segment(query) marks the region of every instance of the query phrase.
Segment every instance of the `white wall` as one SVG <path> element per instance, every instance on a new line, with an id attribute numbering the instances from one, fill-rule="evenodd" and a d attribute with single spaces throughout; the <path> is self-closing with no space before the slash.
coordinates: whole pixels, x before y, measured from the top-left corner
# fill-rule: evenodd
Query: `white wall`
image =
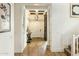
<path id="1" fill-rule="evenodd" d="M 52 35 L 50 35 L 52 39 L 51 42 L 51 49 L 54 53 L 55 52 L 59 51 L 57 52 L 62 51 L 63 51 L 63 47 L 65 44 L 65 47 L 67 43 L 67 46 L 70 42 L 70 41 L 72 38 L 73 33 L 78 32 L 79 32 L 78 30 L 79 28 L 78 29 L 79 22 L 79 18 L 72 18 L 70 15 L 70 4 L 64 3 L 59 4 L 61 3 L 54 3 L 53 5 L 52 3 L 51 15 L 53 16 L 50 16 L 51 19 L 50 22 L 51 27 L 50 25 L 51 33 L 50 34 Z M 68 42 L 69 42 L 69 43 L 68 44 Z M 64 45 L 63 46 L 63 44 L 64 44 Z"/>
<path id="2" fill-rule="evenodd" d="M 4 55 L 3 56 L 5 55 L 6 56 L 14 55 L 14 4 L 11 4 L 11 32 L 0 33 L 0 56 Z"/>
<path id="3" fill-rule="evenodd" d="M 26 15 L 25 12 L 26 14 L 26 9 L 24 5 L 22 5 L 22 19 L 21 17 L 22 21 L 22 26 L 21 24 L 22 28 L 21 27 L 22 31 L 22 35 L 21 33 L 22 39 L 21 38 L 22 46 L 22 51 L 23 51 L 27 44 L 27 31 L 26 33 L 27 28 L 27 26 L 26 28 L 27 23 L 25 15 Z"/>
<path id="4" fill-rule="evenodd" d="M 32 33 L 31 32 L 31 37 L 40 37 L 44 38 L 44 21 L 43 20 L 41 21 L 30 21 L 29 24 L 29 28 Z"/>
<path id="5" fill-rule="evenodd" d="M 15 27 L 14 28 L 15 32 L 14 30 L 14 37 L 15 35 L 14 40 L 14 45 L 15 43 L 14 48 L 15 48 L 14 51 L 17 52 L 22 52 L 26 45 L 26 40 L 27 42 L 26 35 L 26 31 L 24 27 L 26 25 L 22 23 L 26 22 L 23 20 L 25 19 L 24 16 L 25 11 L 24 10 L 24 5 L 23 4 L 19 4 L 15 3 L 14 6 L 14 14 L 15 12 L 14 18 L 15 22 L 14 20 Z"/>

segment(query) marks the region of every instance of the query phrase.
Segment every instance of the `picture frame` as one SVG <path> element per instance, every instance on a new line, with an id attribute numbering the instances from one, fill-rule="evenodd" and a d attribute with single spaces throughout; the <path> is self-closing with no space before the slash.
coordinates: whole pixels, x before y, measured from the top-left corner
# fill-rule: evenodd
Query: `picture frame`
<path id="1" fill-rule="evenodd" d="M 9 32 L 11 31 L 11 5 L 8 3 L 0 3 L 0 33 Z"/>
<path id="2" fill-rule="evenodd" d="M 71 17 L 75 17 L 78 18 L 79 16 L 79 4 L 70 4 L 70 9 Z"/>

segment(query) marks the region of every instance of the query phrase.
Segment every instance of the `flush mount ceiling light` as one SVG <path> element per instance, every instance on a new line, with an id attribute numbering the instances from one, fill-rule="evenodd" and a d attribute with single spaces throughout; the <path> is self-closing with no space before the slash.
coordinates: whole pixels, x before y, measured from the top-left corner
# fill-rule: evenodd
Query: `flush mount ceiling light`
<path id="1" fill-rule="evenodd" d="M 40 4 L 35 4 L 33 5 L 38 6 Z"/>

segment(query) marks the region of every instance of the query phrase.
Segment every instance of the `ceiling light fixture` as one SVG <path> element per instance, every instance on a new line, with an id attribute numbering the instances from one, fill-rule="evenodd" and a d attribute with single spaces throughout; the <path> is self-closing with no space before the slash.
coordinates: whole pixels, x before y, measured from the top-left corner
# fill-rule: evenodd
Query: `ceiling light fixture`
<path id="1" fill-rule="evenodd" d="M 33 5 L 38 6 L 40 4 L 35 4 Z"/>

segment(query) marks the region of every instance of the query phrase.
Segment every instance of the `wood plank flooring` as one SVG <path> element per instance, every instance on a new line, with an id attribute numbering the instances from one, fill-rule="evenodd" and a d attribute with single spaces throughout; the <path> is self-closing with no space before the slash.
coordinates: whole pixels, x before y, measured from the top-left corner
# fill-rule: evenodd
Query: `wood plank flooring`
<path id="1" fill-rule="evenodd" d="M 63 52 L 51 52 L 48 48 L 45 53 L 45 56 L 65 56 L 67 55 Z"/>
<path id="2" fill-rule="evenodd" d="M 42 39 L 32 39 L 31 43 L 28 43 L 23 52 L 24 53 L 15 53 L 15 56 L 66 56 L 64 52 L 51 52 L 49 48 L 46 48 L 47 44 L 47 42 Z"/>

